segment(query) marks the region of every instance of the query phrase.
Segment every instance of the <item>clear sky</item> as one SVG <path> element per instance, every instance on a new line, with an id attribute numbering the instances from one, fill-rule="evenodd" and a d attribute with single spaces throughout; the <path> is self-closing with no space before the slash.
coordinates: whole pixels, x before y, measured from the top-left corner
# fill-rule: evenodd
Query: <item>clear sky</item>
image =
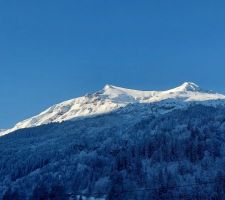
<path id="1" fill-rule="evenodd" d="M 219 0 L 143 0 L 29 0 L 0 0 L 0 128 L 8 128 L 16 122 L 31 116 L 56 103 L 101 89 L 107 83 L 124 87 L 148 90 L 159 90 L 177 86 L 185 81 L 192 81 L 204 88 L 211 89 L 225 94 L 225 0 Z"/>

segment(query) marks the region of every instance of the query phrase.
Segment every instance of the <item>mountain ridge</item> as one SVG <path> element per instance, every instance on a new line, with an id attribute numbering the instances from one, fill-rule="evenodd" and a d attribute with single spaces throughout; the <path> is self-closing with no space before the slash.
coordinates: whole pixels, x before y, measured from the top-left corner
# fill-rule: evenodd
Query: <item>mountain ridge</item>
<path id="1" fill-rule="evenodd" d="M 213 105 L 217 105 L 221 103 L 225 105 L 224 101 L 225 99 L 225 95 L 214 93 L 211 91 L 203 89 L 196 84 L 192 82 L 184 82 L 183 84 L 177 87 L 168 90 L 160 91 L 146 91 L 130 89 L 120 87 L 108 84 L 105 85 L 103 89 L 94 93 L 79 97 L 56 104 L 50 107 L 44 111 L 37 115 L 22 121 L 16 124 L 13 128 L 1 131 L 0 136 L 4 135 L 19 129 L 38 126 L 43 124 L 47 124 L 55 122 L 61 122 L 69 120 L 73 120 L 79 117 L 87 117 L 107 113 L 123 107 L 129 104 L 140 103 L 159 103 L 165 105 L 171 104 L 176 107 L 179 108 L 194 102 Z"/>

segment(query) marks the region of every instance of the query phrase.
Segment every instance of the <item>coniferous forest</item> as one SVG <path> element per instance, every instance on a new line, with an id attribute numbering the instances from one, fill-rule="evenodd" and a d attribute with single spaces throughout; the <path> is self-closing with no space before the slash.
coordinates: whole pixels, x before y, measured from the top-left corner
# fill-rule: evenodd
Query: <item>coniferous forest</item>
<path id="1" fill-rule="evenodd" d="M 209 107 L 201 105 L 194 105 L 182 110 L 174 110 L 165 114 L 151 113 L 152 105 L 132 105 L 111 113 L 89 118 L 45 125 L 33 128 L 19 130 L 0 138 L 0 199 L 7 200 L 41 200 L 56 199 L 60 200 L 79 199 L 136 200 L 165 199 L 199 199 L 221 200 L 225 198 L 225 107 Z"/>

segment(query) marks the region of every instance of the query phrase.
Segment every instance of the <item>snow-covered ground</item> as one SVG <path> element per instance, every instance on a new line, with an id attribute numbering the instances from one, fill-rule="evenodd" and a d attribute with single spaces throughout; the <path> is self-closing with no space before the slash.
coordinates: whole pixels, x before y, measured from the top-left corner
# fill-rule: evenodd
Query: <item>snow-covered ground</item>
<path id="1" fill-rule="evenodd" d="M 129 104 L 140 103 L 154 103 L 159 102 L 159 103 L 168 105 L 168 101 L 174 107 L 180 108 L 182 104 L 183 105 L 188 105 L 189 103 L 196 102 L 203 104 L 217 105 L 221 104 L 225 105 L 225 95 L 220 94 L 210 91 L 201 89 L 198 85 L 190 82 L 185 82 L 180 86 L 169 90 L 163 91 L 143 91 L 128 89 L 111 85 L 107 85 L 101 90 L 95 93 L 86 95 L 81 97 L 69 100 L 55 105 L 35 116 L 18 123 L 14 127 L 7 130 L 0 131 L 0 136 L 4 135 L 19 129 L 38 126 L 44 124 L 55 122 L 60 122 L 75 119 L 79 117 L 84 117 L 96 115 L 105 113 L 113 111 L 119 108 L 124 107 Z"/>

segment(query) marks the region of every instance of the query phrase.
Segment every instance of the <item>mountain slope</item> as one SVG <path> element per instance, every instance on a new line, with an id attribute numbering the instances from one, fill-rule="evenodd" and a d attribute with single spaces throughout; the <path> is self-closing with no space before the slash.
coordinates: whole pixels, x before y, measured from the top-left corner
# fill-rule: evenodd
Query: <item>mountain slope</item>
<path id="1" fill-rule="evenodd" d="M 3 194 L 5 199 L 21 199 L 26 200 L 41 199 L 34 195 L 40 194 L 45 195 L 42 199 L 50 199 L 46 197 L 56 188 L 60 188 L 60 195 L 70 194 L 105 198 L 109 200 L 134 200 L 165 199 L 169 200 L 188 199 L 224 199 L 225 177 L 225 107 L 216 107 L 200 105 L 192 105 L 184 109 L 176 109 L 164 114 L 152 114 L 152 107 L 158 107 L 157 103 L 150 104 L 132 104 L 113 112 L 98 116 L 59 123 L 54 123 L 16 131 L 0 138 L 0 200 Z"/>
<path id="2" fill-rule="evenodd" d="M 86 95 L 85 96 L 66 101 L 55 105 L 51 107 L 39 114 L 16 124 L 13 128 L 0 132 L 0 135 L 4 135 L 19 129 L 38 126 L 44 124 L 59 122 L 76 119 L 75 118 L 92 116 L 109 112 L 116 110 L 129 104 L 142 103 L 154 103 L 158 102 L 162 107 L 167 106 L 166 110 L 160 110 L 163 112 L 169 112 L 168 106 L 172 106 L 172 108 L 179 108 L 184 107 L 194 102 L 210 105 L 217 105 L 224 104 L 225 97 L 224 95 L 201 89 L 198 85 L 190 82 L 185 82 L 180 86 L 173 89 L 168 90 L 164 91 L 143 91 L 128 89 L 123 88 L 110 85 L 106 85 L 103 89 L 95 93 Z"/>

